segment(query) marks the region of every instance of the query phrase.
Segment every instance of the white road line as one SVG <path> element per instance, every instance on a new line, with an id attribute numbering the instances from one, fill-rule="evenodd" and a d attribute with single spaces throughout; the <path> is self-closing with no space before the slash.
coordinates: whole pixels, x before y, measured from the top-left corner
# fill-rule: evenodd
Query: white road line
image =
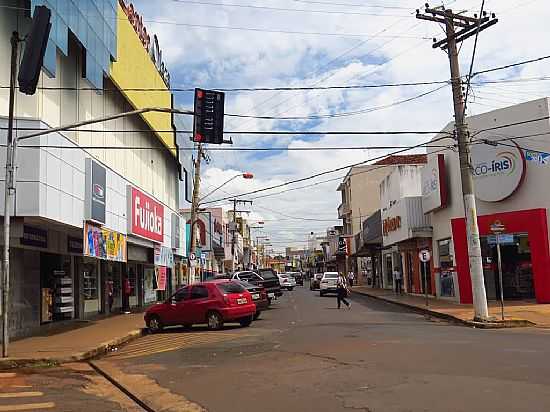
<path id="1" fill-rule="evenodd" d="M 26 411 L 30 411 L 44 409 L 50 409 L 55 407 L 55 403 L 51 402 L 46 402 L 44 403 L 31 403 L 15 405 L 4 405 L 0 406 L 0 412 Z"/>
<path id="2" fill-rule="evenodd" d="M 43 392 L 39 392 L 37 391 L 35 392 L 29 391 L 27 392 L 18 392 L 4 393 L 0 393 L 0 398 L 14 398 L 31 397 L 35 397 L 44 396 Z"/>

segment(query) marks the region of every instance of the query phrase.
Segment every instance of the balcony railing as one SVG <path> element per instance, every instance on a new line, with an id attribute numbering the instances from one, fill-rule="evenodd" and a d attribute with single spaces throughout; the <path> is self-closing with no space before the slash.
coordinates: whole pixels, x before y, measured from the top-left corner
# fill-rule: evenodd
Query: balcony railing
<path id="1" fill-rule="evenodd" d="M 349 204 L 345 203 L 342 203 L 338 208 L 338 217 L 341 219 L 345 216 L 351 213 L 350 207 Z"/>

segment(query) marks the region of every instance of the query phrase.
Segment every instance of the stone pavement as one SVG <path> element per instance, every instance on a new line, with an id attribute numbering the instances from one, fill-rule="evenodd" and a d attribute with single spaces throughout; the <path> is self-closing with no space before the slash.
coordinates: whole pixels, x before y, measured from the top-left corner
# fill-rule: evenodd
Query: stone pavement
<path id="1" fill-rule="evenodd" d="M 473 306 L 466 304 L 459 304 L 445 300 L 429 297 L 428 307 L 426 304 L 426 300 L 424 296 L 412 295 L 405 294 L 398 296 L 393 291 L 385 289 L 375 289 L 363 286 L 357 286 L 352 288 L 352 292 L 363 294 L 379 299 L 394 303 L 437 316 L 455 320 L 472 325 L 472 321 L 474 316 Z M 504 306 L 505 321 L 507 322 L 507 326 L 533 326 L 528 323 L 536 325 L 537 327 L 550 328 L 550 304 L 538 304 L 534 301 L 505 301 Z M 501 311 L 499 302 L 490 301 L 489 308 L 490 315 L 500 321 L 501 316 Z"/>
<path id="2" fill-rule="evenodd" d="M 143 313 L 133 313 L 114 316 L 94 321 L 86 322 L 86 326 L 77 327 L 78 321 L 75 321 L 74 328 L 56 333 L 26 338 L 10 342 L 9 349 L 9 358 L 0 358 L 0 369 L 39 363 L 64 363 L 88 359 L 108 351 L 111 347 L 119 345 L 142 335 L 142 330 L 144 326 Z"/>

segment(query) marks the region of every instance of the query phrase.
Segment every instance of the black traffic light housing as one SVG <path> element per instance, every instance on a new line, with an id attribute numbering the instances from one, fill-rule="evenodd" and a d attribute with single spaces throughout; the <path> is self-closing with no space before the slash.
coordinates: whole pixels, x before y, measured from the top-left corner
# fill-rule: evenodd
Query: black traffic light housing
<path id="1" fill-rule="evenodd" d="M 36 6 L 34 12 L 31 29 L 27 37 L 18 77 L 19 87 L 20 91 L 31 96 L 35 93 L 42 66 L 51 27 L 50 19 L 51 17 L 51 12 L 46 6 Z"/>
<path id="2" fill-rule="evenodd" d="M 202 143 L 221 144 L 224 142 L 223 137 L 224 108 L 224 102 L 225 96 L 223 92 L 195 88 L 194 108 L 193 139 L 194 142 Z"/>

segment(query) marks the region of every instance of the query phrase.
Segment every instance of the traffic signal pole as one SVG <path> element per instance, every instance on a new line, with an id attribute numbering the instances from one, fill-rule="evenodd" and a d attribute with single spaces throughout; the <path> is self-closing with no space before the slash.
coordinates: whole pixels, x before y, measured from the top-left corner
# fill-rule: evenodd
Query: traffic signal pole
<path id="1" fill-rule="evenodd" d="M 431 8 L 426 4 L 425 14 L 421 14 L 418 9 L 416 15 L 418 19 L 426 20 L 445 25 L 446 38 L 433 44 L 433 48 L 440 47 L 447 50 L 450 66 L 455 118 L 455 129 L 458 146 L 462 188 L 465 216 L 467 241 L 468 245 L 469 264 L 472 287 L 474 310 L 474 320 L 483 321 L 488 321 L 489 317 L 483 270 L 478 222 L 473 179 L 470 163 L 469 136 L 468 127 L 465 121 L 465 103 L 462 88 L 462 83 L 459 64 L 457 44 L 493 25 L 498 21 L 493 14 L 491 18 L 485 15 L 471 17 L 454 13 L 451 9 L 437 8 Z M 458 31 L 454 27 L 459 27 Z"/>
<path id="2" fill-rule="evenodd" d="M 8 123 L 6 153 L 6 168 L 4 198 L 4 241 L 3 250 L 2 281 L 2 341 L 2 357 L 8 357 L 9 335 L 9 316 L 10 272 L 9 268 L 10 264 L 9 254 L 10 248 L 10 223 L 12 194 L 15 187 L 14 163 L 13 158 L 15 151 L 15 143 L 13 137 L 14 109 L 17 71 L 18 45 L 20 41 L 18 32 L 14 31 L 10 40 L 11 44 L 11 61 L 10 82 L 9 105 Z"/>

